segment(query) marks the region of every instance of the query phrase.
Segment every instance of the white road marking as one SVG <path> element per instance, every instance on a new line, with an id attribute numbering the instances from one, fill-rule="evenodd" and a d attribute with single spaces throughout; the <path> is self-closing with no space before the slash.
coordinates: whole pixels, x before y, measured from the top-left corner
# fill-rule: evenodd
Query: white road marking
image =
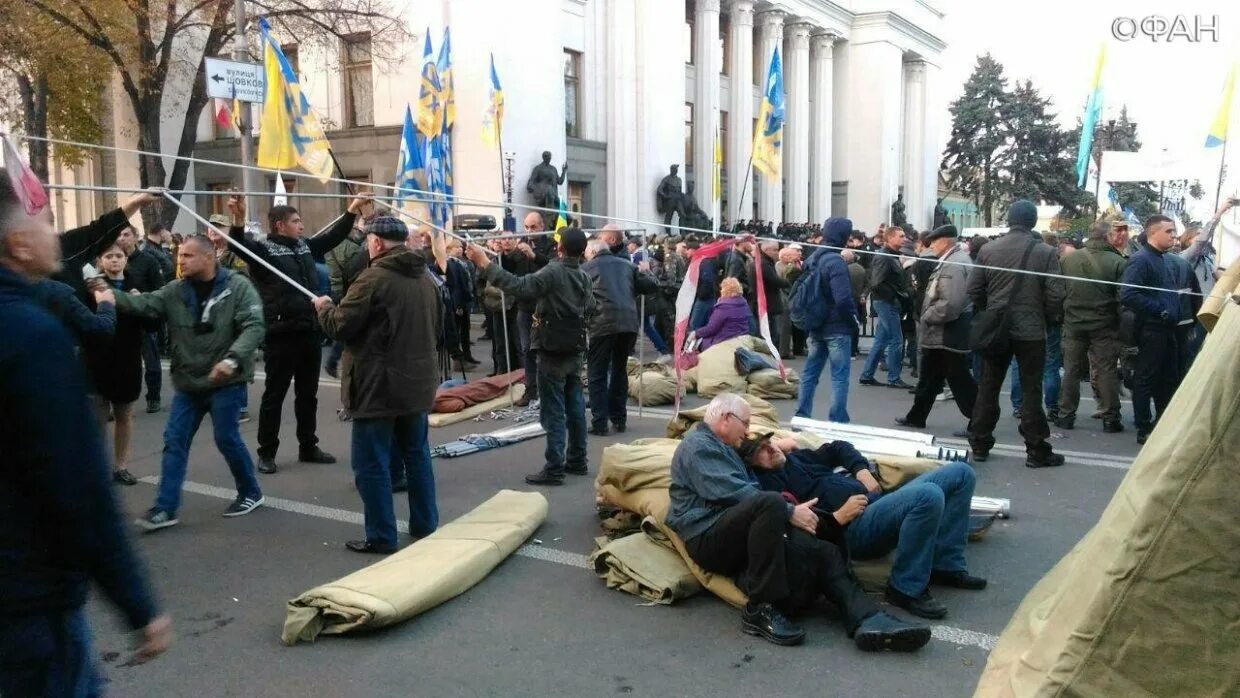
<path id="1" fill-rule="evenodd" d="M 264 507 L 326 520 L 362 526 L 364 520 L 363 513 L 266 495 Z M 535 544 L 524 544 L 515 551 L 515 555 L 581 569 L 590 569 L 586 555 Z M 997 636 L 970 630 L 943 625 L 933 625 L 932 638 L 957 645 L 974 646 L 989 652 L 998 640 Z M 228 501 L 232 501 L 236 495 L 234 490 L 201 483 L 186 481 L 183 485 L 183 491 Z M 159 477 L 145 476 L 138 480 L 147 484 L 158 485 Z M 399 530 L 407 530 L 407 521 L 398 519 L 397 524 Z"/>

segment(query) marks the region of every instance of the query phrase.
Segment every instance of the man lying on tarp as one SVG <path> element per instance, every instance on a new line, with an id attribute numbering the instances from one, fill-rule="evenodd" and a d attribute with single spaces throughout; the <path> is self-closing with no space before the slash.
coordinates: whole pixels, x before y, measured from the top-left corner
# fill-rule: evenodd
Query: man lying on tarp
<path id="1" fill-rule="evenodd" d="M 783 615 L 806 606 L 821 594 L 841 609 L 847 631 L 860 649 L 910 651 L 924 646 L 931 636 L 928 626 L 907 623 L 878 610 L 864 592 L 847 565 L 839 522 L 829 513 L 816 509 L 814 499 L 795 506 L 775 492 L 763 492 L 753 471 L 746 466 L 735 450 L 746 436 L 750 418 L 750 405 L 734 393 L 721 393 L 707 405 L 703 422 L 687 434 L 675 451 L 671 465 L 670 509 L 665 522 L 681 537 L 692 560 L 708 571 L 732 577 L 749 598 L 742 610 L 742 631 L 785 646 L 802 643 L 806 633 Z"/>
<path id="2" fill-rule="evenodd" d="M 967 463 L 953 461 L 920 476 L 892 492 L 884 493 L 869 468 L 869 461 L 848 442 L 836 441 L 813 450 L 797 448 L 794 438 L 774 439 L 769 433 L 744 439 L 737 450 L 741 458 L 752 469 L 764 491 L 786 493 L 797 502 L 815 501 L 841 523 L 848 552 L 853 558 L 863 560 L 880 558 L 893 550 L 897 551 L 885 592 L 887 601 L 923 618 L 937 619 L 945 617 L 948 609 L 929 594 L 929 584 L 975 590 L 985 588 L 986 580 L 968 574 L 964 551 L 968 533 L 970 506 L 975 484 L 975 473 Z"/>

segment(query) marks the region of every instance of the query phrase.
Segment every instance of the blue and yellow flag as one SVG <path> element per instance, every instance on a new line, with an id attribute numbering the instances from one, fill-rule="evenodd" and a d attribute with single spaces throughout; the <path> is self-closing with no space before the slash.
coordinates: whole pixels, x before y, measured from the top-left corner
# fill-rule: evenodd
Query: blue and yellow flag
<path id="1" fill-rule="evenodd" d="M 718 128 L 715 133 L 713 167 L 713 196 L 712 200 L 716 206 L 721 203 L 722 191 L 722 181 L 723 155 L 720 130 Z"/>
<path id="2" fill-rule="evenodd" d="M 489 102 L 482 122 L 482 139 L 488 146 L 498 147 L 502 139 L 502 126 L 504 110 L 504 93 L 495 66 L 493 52 L 491 56 Z"/>
<path id="3" fill-rule="evenodd" d="M 411 110 L 407 104 L 396 169 L 395 184 L 397 189 L 394 196 L 397 207 L 405 207 L 405 199 L 420 198 L 427 188 L 427 174 L 424 160 L 423 151 L 418 142 Z"/>
<path id="4" fill-rule="evenodd" d="M 270 26 L 264 18 L 259 18 L 259 25 L 264 51 L 266 78 L 257 161 L 259 167 L 275 169 L 290 169 L 299 165 L 325 183 L 331 178 L 334 167 L 329 143 L 318 120 L 301 90 L 297 76 L 279 46 L 270 33 Z"/>
<path id="5" fill-rule="evenodd" d="M 1230 109 L 1233 99 L 1235 83 L 1236 66 L 1234 62 L 1228 73 L 1224 87 L 1222 102 L 1211 126 L 1204 146 L 1210 148 L 1220 146 L 1226 142 L 1230 117 Z"/>
<path id="6" fill-rule="evenodd" d="M 1088 167 L 1092 152 L 1092 144 L 1095 127 L 1101 116 L 1103 101 L 1103 95 L 1101 79 L 1105 61 L 1105 43 L 1100 49 L 1093 77 L 1091 91 L 1082 122 L 1081 135 L 1078 148 L 1078 156 L 1076 164 L 1076 170 L 1078 178 L 1078 187 L 1085 187 L 1088 173 Z"/>
<path id="7" fill-rule="evenodd" d="M 771 58 L 765 88 L 756 123 L 753 146 L 753 167 L 771 180 L 779 181 L 781 177 L 782 161 L 782 134 L 785 118 L 785 98 L 779 49 L 776 46 Z"/>
<path id="8" fill-rule="evenodd" d="M 437 63 L 437 71 L 440 79 L 443 109 L 443 116 L 439 138 L 440 158 L 440 176 L 441 191 L 450 202 L 454 192 L 452 146 L 452 132 L 455 119 L 455 112 L 450 33 L 449 28 L 445 28 Z"/>
<path id="9" fill-rule="evenodd" d="M 433 54 L 429 26 L 425 37 L 418 113 L 416 122 L 419 132 L 427 138 L 436 138 L 440 133 L 443 122 L 443 100 L 442 85 L 439 78 L 436 61 Z"/>

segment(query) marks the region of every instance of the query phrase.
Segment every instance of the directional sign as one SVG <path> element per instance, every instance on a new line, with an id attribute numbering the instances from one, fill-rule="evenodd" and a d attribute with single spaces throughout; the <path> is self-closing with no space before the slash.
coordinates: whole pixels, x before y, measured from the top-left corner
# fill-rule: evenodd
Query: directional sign
<path id="1" fill-rule="evenodd" d="M 205 57 L 206 66 L 205 75 L 208 96 L 223 99 L 231 99 L 235 96 L 239 101 L 257 103 L 263 101 L 265 79 L 262 65 L 225 60 L 211 57 Z"/>

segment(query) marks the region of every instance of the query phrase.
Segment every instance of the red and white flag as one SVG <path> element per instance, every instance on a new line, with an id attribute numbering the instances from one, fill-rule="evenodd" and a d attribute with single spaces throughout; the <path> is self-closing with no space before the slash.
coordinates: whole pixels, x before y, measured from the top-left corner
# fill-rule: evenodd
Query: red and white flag
<path id="1" fill-rule="evenodd" d="M 229 109 L 227 101 L 222 99 L 216 99 L 216 109 L 215 120 L 217 125 L 222 128 L 229 128 L 232 124 L 232 116 Z"/>
<path id="2" fill-rule="evenodd" d="M 735 239 L 727 238 L 702 246 L 692 252 L 684 280 L 676 298 L 676 308 L 673 356 L 676 373 L 676 383 L 675 412 L 679 411 L 683 372 L 682 355 L 685 342 L 689 333 L 689 324 L 691 312 L 695 301 L 700 267 L 703 260 L 717 257 L 722 251 L 730 249 L 735 243 Z"/>
<path id="3" fill-rule="evenodd" d="M 36 214 L 49 204 L 49 199 L 42 185 L 19 152 L 14 144 L 6 133 L 0 136 L 3 140 L 4 158 L 7 172 L 12 188 L 21 202 L 27 215 L 32 216 Z"/>
<path id="4" fill-rule="evenodd" d="M 767 305 L 764 289 L 764 283 L 762 271 L 763 265 L 760 257 L 763 253 L 757 248 L 754 253 L 759 256 L 754 260 L 756 296 L 756 301 L 758 313 L 758 322 L 760 333 L 775 360 L 781 379 L 786 379 L 786 371 L 776 347 L 772 340 L 770 330 Z"/>

